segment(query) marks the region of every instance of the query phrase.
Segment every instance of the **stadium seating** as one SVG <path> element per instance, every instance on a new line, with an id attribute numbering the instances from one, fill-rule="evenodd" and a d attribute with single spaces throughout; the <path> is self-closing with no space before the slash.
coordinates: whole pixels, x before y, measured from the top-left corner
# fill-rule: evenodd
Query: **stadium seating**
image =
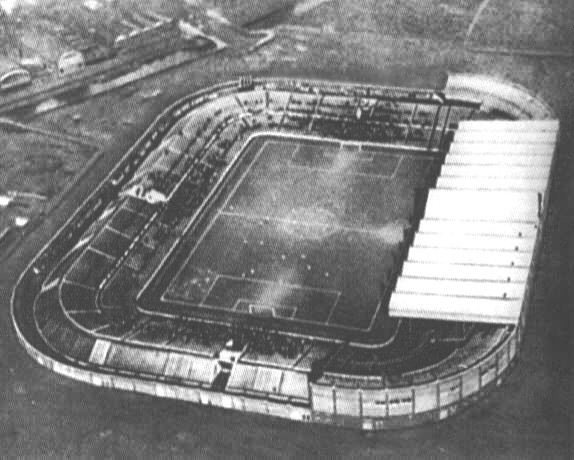
<path id="1" fill-rule="evenodd" d="M 552 163 L 552 155 L 558 134 L 558 122 L 554 120 L 538 121 L 461 121 L 437 182 L 437 188 L 430 190 L 424 215 L 390 301 L 390 316 L 515 324 L 519 319 L 538 229 L 538 221 L 543 213 L 544 195 Z"/>
<path id="2" fill-rule="evenodd" d="M 491 281 L 455 280 L 431 278 L 430 279 L 401 276 L 398 280 L 395 290 L 397 292 L 438 295 L 471 297 L 501 299 L 522 299 L 524 292 L 524 284 L 520 282 L 505 282 Z"/>
<path id="3" fill-rule="evenodd" d="M 467 367 L 471 367 L 476 363 L 480 362 L 508 335 L 509 331 L 507 328 L 499 328 L 486 324 L 476 324 L 475 340 L 469 340 L 459 347 L 446 359 L 429 368 L 407 371 L 402 374 L 402 380 L 397 381 L 397 384 L 416 384 L 447 377 L 453 373 L 453 369 L 457 369 L 461 362 Z"/>
<path id="4" fill-rule="evenodd" d="M 462 133 L 467 131 L 478 132 L 517 132 L 521 133 L 525 131 L 532 130 L 536 132 L 549 132 L 556 133 L 559 129 L 559 124 L 558 120 L 545 119 L 547 120 L 537 120 L 533 121 L 529 120 L 499 120 L 487 121 L 463 120 L 458 123 L 457 133 L 458 132 Z"/>
<path id="5" fill-rule="evenodd" d="M 443 263 L 434 261 L 428 262 L 419 262 L 408 260 L 403 265 L 402 272 L 402 276 L 420 278 L 439 279 L 489 281 L 508 282 L 526 282 L 529 271 L 528 267 L 494 266 L 475 265 L 469 264 Z"/>
<path id="6" fill-rule="evenodd" d="M 502 168 L 497 166 L 487 165 L 472 165 L 446 164 L 441 168 L 441 174 L 445 176 L 458 177 L 493 178 L 502 178 L 506 177 L 521 178 L 535 178 L 548 179 L 549 173 L 549 168 L 544 168 L 530 167 L 526 165 L 518 166 L 509 166 Z"/>
<path id="7" fill-rule="evenodd" d="M 165 376 L 190 381 L 211 384 L 215 377 L 215 360 L 210 358 L 206 358 L 198 356 L 171 352 L 168 357 L 164 373 Z"/>
<path id="8" fill-rule="evenodd" d="M 449 154 L 465 154 L 474 155 L 478 154 L 487 155 L 492 155 L 497 157 L 507 155 L 521 155 L 525 156 L 534 155 L 552 155 L 556 146 L 552 144 L 526 144 L 519 141 L 518 142 L 500 143 L 475 143 L 453 142 L 450 147 Z"/>
<path id="9" fill-rule="evenodd" d="M 518 222 L 470 221 L 446 219 L 422 219 L 419 224 L 419 232 L 424 233 L 434 233 L 460 235 L 485 235 L 507 237 L 536 237 L 538 230 L 538 223 Z"/>
<path id="10" fill-rule="evenodd" d="M 550 167 L 552 159 L 552 155 L 536 154 L 526 156 L 517 154 L 515 155 L 499 155 L 501 156 L 478 154 L 450 154 L 446 156 L 445 164 L 474 165 L 483 165 L 488 166 L 493 165 L 501 167 L 516 166 L 522 166 L 526 165 L 536 167 Z"/>
<path id="11" fill-rule="evenodd" d="M 62 307 L 66 312 L 79 311 L 98 311 L 98 308 L 96 304 L 96 298 L 97 290 L 83 286 L 82 285 L 63 282 L 60 288 L 60 292 Z"/>
<path id="12" fill-rule="evenodd" d="M 453 177 L 441 176 L 437 179 L 436 188 L 440 189 L 463 190 L 484 190 L 501 191 L 505 190 L 512 191 L 531 191 L 544 194 L 546 189 L 547 182 L 545 178 L 513 178 L 501 177 L 497 178 L 465 177 Z"/>
<path id="13" fill-rule="evenodd" d="M 34 306 L 36 313 L 36 323 L 41 334 L 52 349 L 62 355 L 76 360 L 85 361 L 89 358 L 95 339 L 77 328 L 65 315 L 59 303 L 57 286 L 43 292 L 36 300 Z"/>
<path id="14" fill-rule="evenodd" d="M 466 235 L 444 234 L 417 232 L 413 246 L 420 247 L 437 247 L 442 248 L 477 249 L 500 250 L 511 251 L 532 252 L 534 248 L 534 236 L 510 237 L 499 236 L 495 238 L 489 235 Z"/>
<path id="15" fill-rule="evenodd" d="M 474 142 L 483 143 L 489 142 L 496 143 L 505 143 L 522 142 L 536 144 L 549 144 L 554 145 L 556 142 L 557 132 L 536 130 L 535 126 L 522 125 L 525 127 L 521 130 L 518 128 L 512 131 L 508 130 L 504 131 L 486 131 L 482 130 L 472 131 L 468 130 L 464 131 L 458 131 L 455 135 L 455 141 L 470 143 Z"/>
<path id="16" fill-rule="evenodd" d="M 486 122 L 460 122 L 435 188 L 429 192 L 425 214 L 414 237 L 398 279 L 393 275 L 390 316 L 403 318 L 387 344 L 363 346 L 292 337 L 285 334 L 188 319 L 176 308 L 155 316 L 135 308 L 135 300 L 170 249 L 188 229 L 197 211 L 249 135 L 268 130 L 336 139 L 337 147 L 345 140 L 382 142 L 425 148 L 411 151 L 430 157 L 441 143 L 440 131 L 448 131 L 446 111 L 414 101 L 376 101 L 362 92 L 335 85 L 315 94 L 312 87 L 286 85 L 256 86 L 254 91 L 233 91 L 198 101 L 194 114 L 165 124 L 160 146 L 149 141 L 139 158 L 141 162 L 128 186 L 144 180 L 170 197 L 158 205 L 125 193 L 105 210 L 86 232 L 46 283 L 34 307 L 39 332 L 57 353 L 95 368 L 158 377 L 165 382 L 222 389 L 226 379 L 215 378 L 228 372 L 219 356 L 231 339 L 242 355 L 233 365 L 225 388 L 234 404 L 248 405 L 244 396 L 308 405 L 312 385 L 313 410 L 348 416 L 379 416 L 412 414 L 414 388 L 396 389 L 446 375 L 455 363 L 469 365 L 483 358 L 510 329 L 498 325 L 515 324 L 521 309 L 538 226 L 542 194 L 549 174 L 557 125 L 554 121 L 538 124 L 537 138 L 524 131 L 533 126 L 525 122 L 504 122 L 492 127 Z M 458 328 L 465 322 L 487 323 L 481 332 L 457 335 Z M 439 387 L 439 398 L 450 403 L 453 390 L 447 385 Z M 381 388 L 391 388 L 384 402 L 380 400 Z"/>
<path id="17" fill-rule="evenodd" d="M 89 358 L 89 362 L 96 365 L 102 365 L 106 362 L 107 355 L 111 346 L 111 342 L 107 340 L 97 339 L 95 344 L 92 350 Z"/>
<path id="18" fill-rule="evenodd" d="M 226 387 L 228 391 L 238 393 L 262 394 L 270 397 L 287 398 L 293 398 L 301 400 L 308 400 L 307 376 L 301 373 L 275 368 L 236 363 L 233 368 Z"/>
<path id="19" fill-rule="evenodd" d="M 120 344 L 112 343 L 107 354 L 104 365 L 108 367 L 125 370 L 140 374 L 162 375 L 168 356 L 167 351 L 153 350 Z"/>
<path id="20" fill-rule="evenodd" d="M 114 266 L 115 259 L 103 255 L 92 250 L 88 249 L 77 259 L 65 276 L 66 280 L 91 288 L 97 289 L 101 283 Z"/>

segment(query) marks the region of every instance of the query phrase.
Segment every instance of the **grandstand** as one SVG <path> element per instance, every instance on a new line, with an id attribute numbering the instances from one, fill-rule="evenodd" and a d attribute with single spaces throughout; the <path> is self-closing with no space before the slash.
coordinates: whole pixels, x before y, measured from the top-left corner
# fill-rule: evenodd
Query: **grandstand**
<path id="1" fill-rule="evenodd" d="M 442 419 L 497 382 L 510 365 L 518 351 L 544 214 L 558 124 L 553 120 L 481 121 L 481 101 L 439 91 L 279 79 L 251 79 L 221 84 L 186 97 L 164 111 L 93 194 L 41 252 L 19 282 L 14 295 L 14 319 L 21 340 L 32 355 L 58 372 L 100 385 L 301 420 L 342 424 L 369 430 Z"/>
<path id="2" fill-rule="evenodd" d="M 423 265 L 415 276 L 400 276 L 390 303 L 390 316 L 509 323 L 516 324 L 520 318 L 527 280 L 525 276 L 531 264 L 536 236 L 527 228 L 535 228 L 543 212 L 543 197 L 548 186 L 548 180 L 559 127 L 556 120 L 530 121 L 468 121 L 460 122 L 435 189 L 430 191 L 424 218 L 421 222 L 424 231 L 417 232 L 407 260 Z M 474 267 L 475 277 L 471 279 L 443 279 L 435 267 L 436 263 L 470 266 Z M 515 280 L 508 271 L 506 279 L 491 280 L 492 267 L 509 268 L 522 268 L 522 277 Z M 440 231 L 440 227 L 449 228 L 452 221 L 469 223 L 468 228 L 478 221 L 482 225 L 471 234 L 465 229 Z M 437 233 L 425 233 L 424 226 L 426 221 L 433 222 Z M 511 154 L 507 153 L 509 146 L 517 146 L 521 147 Z M 498 153 L 491 153 L 493 146 L 502 147 Z M 466 147 L 479 143 L 480 149 Z M 455 179 L 450 181 L 440 181 L 442 177 Z M 508 229 L 503 235 L 501 230 L 505 225 Z"/>

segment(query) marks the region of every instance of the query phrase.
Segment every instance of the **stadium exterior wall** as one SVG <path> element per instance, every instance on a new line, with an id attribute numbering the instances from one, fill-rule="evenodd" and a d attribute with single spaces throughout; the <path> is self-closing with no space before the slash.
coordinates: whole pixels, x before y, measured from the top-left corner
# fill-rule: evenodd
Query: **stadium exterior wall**
<path id="1" fill-rule="evenodd" d="M 186 386 L 155 381 L 129 372 L 115 373 L 90 369 L 72 364 L 64 357 L 56 357 L 33 344 L 40 338 L 25 335 L 21 322 L 23 313 L 16 310 L 17 296 L 39 255 L 64 232 L 67 226 L 86 211 L 82 205 L 29 265 L 20 277 L 12 295 L 11 313 L 18 339 L 29 354 L 40 364 L 62 375 L 97 386 L 184 400 L 196 403 L 301 421 L 340 425 L 371 431 L 395 428 L 442 420 L 456 413 L 483 395 L 492 388 L 498 386 L 516 361 L 520 351 L 528 306 L 531 300 L 534 277 L 547 207 L 539 225 L 533 259 L 531 265 L 519 323 L 503 341 L 488 357 L 472 367 L 440 379 L 417 385 L 397 388 L 356 389 L 310 384 L 310 406 L 304 406 L 241 395 L 233 395 L 204 388 Z M 162 113 L 126 154 L 124 158 L 90 196 L 86 203 L 98 193 L 107 182 L 124 168 L 128 158 L 136 153 L 150 138 L 155 139 L 169 117 L 185 112 L 185 106 L 195 98 L 221 89 L 232 88 L 236 83 L 227 83 L 203 90 L 176 102 Z M 483 92 L 492 88 L 509 88 L 513 94 L 521 90 L 497 81 L 495 86 L 485 85 L 486 76 L 479 79 L 455 77 L 457 92 L 494 98 L 497 94 Z M 524 106 L 521 113 L 531 113 L 533 118 L 540 116 L 544 102 L 533 98 L 524 90 Z M 548 108 L 547 115 L 553 112 Z"/>
<path id="2" fill-rule="evenodd" d="M 29 343 L 21 332 L 17 330 L 19 340 L 30 356 L 43 366 L 61 375 L 96 386 L 145 394 L 160 397 L 184 400 L 193 403 L 278 417 L 298 421 L 340 425 L 366 431 L 374 431 L 418 425 L 422 423 L 442 420 L 454 414 L 478 399 L 490 389 L 499 385 L 516 357 L 519 347 L 520 328 L 516 328 L 514 333 L 488 359 L 465 371 L 435 382 L 410 387 L 375 390 L 351 389 L 311 385 L 311 401 L 324 389 L 330 394 L 332 411 L 327 412 L 308 407 L 246 396 L 213 391 L 205 388 L 184 386 L 148 380 L 136 375 L 120 375 L 85 369 L 64 363 L 40 351 Z M 392 401 L 398 396 L 410 398 L 410 402 L 395 405 Z M 372 407 L 377 407 L 378 415 L 373 412 Z"/>

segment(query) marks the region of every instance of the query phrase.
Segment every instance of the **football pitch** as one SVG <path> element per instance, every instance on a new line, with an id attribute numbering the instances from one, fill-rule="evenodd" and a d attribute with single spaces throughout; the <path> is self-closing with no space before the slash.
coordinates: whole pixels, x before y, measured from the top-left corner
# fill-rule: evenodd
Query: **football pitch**
<path id="1" fill-rule="evenodd" d="M 431 158 L 397 148 L 376 147 L 268 136 L 254 138 L 244 149 L 238 167 L 233 170 L 206 214 L 185 237 L 185 242 L 177 251 L 169 269 L 162 275 L 159 308 L 182 315 L 232 315 L 266 317 L 281 321 L 354 331 L 370 331 L 379 312 L 386 310 L 383 302 L 392 272 L 400 263 L 399 247 L 412 221 L 415 189 L 425 187 L 432 173 Z M 393 327 L 394 321 L 387 317 L 385 329 Z"/>

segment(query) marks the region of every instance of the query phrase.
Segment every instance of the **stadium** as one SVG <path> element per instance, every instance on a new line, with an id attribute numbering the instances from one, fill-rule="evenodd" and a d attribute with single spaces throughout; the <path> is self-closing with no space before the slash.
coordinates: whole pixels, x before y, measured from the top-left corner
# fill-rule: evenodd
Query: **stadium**
<path id="1" fill-rule="evenodd" d="M 443 86 L 424 89 L 274 78 L 246 77 L 210 87 L 179 100 L 160 115 L 106 178 L 29 265 L 12 293 L 12 317 L 20 342 L 39 363 L 63 375 L 95 385 L 302 421 L 335 424 L 371 431 L 441 420 L 460 410 L 500 384 L 519 354 L 544 221 L 559 125 L 548 105 L 522 88 L 479 75 L 451 74 Z"/>

